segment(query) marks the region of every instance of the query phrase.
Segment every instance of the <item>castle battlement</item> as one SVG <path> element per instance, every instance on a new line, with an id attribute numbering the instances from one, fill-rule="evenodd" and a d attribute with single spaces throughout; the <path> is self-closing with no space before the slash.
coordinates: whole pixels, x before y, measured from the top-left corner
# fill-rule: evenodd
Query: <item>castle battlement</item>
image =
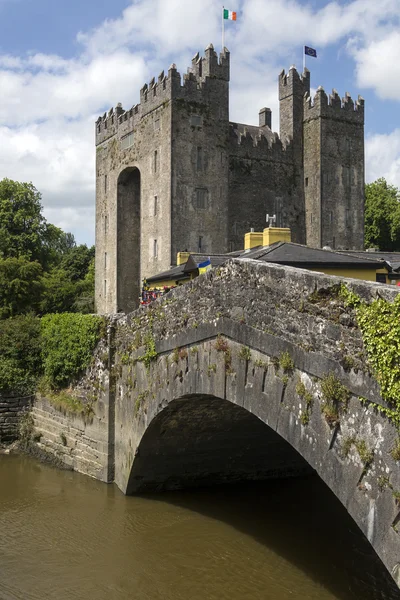
<path id="1" fill-rule="evenodd" d="M 253 159 L 278 162 L 292 162 L 293 156 L 291 140 L 288 140 L 285 146 L 279 136 L 277 132 L 273 132 L 267 127 L 261 128 L 234 123 L 230 123 L 230 145 L 235 155 L 242 157 L 250 157 Z"/>
<path id="2" fill-rule="evenodd" d="M 342 99 L 334 88 L 331 94 L 327 95 L 323 87 L 319 86 L 313 100 L 309 94 L 305 94 L 304 99 L 304 121 L 324 117 L 362 124 L 364 123 L 364 99 L 359 95 L 355 102 L 347 91 Z"/>
<path id="3" fill-rule="evenodd" d="M 225 47 L 218 57 L 211 43 L 206 49 L 204 58 L 198 53 L 192 58 L 192 64 L 182 78 L 175 64 L 171 64 L 167 74 L 162 71 L 157 78 L 153 77 L 149 83 L 145 83 L 140 90 L 140 102 L 125 112 L 120 105 L 106 113 L 96 121 L 96 144 L 100 144 L 115 134 L 119 127 L 129 120 L 133 127 L 146 115 L 174 99 L 184 99 L 203 103 L 208 102 L 209 92 L 214 89 L 217 81 L 229 82 L 230 72 L 230 53 Z"/>
<path id="4" fill-rule="evenodd" d="M 287 74 L 283 69 L 279 76 L 279 99 L 281 100 L 294 94 L 301 94 L 301 96 L 310 91 L 310 71 L 306 68 L 302 74 L 298 72 L 295 66 L 291 66 Z"/>

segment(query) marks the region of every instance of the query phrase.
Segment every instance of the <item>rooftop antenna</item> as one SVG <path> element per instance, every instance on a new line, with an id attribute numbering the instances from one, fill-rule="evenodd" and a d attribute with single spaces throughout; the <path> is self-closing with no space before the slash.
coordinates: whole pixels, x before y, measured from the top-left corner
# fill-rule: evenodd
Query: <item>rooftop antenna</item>
<path id="1" fill-rule="evenodd" d="M 267 224 L 268 222 L 268 227 L 274 227 L 276 223 L 276 215 L 272 215 L 270 216 L 267 212 L 266 219 Z"/>

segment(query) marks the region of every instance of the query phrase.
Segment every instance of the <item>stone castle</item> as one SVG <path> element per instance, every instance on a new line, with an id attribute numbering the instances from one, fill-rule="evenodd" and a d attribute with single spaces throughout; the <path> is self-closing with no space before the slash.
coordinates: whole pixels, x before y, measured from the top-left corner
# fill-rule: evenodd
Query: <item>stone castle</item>
<path id="1" fill-rule="evenodd" d="M 337 249 L 362 249 L 364 232 L 364 101 L 360 96 L 355 103 L 348 94 L 341 100 L 336 90 L 329 97 L 320 86 L 312 100 L 310 96 L 310 74 L 307 69 L 300 75 L 293 66 L 279 75 L 280 135 L 271 131 L 271 111 L 267 108 L 260 109 L 258 126 L 229 122 L 230 52 L 225 48 L 219 57 L 210 44 L 202 57 L 197 54 L 182 81 L 175 64 L 140 89 L 140 103 L 125 111 L 120 104 L 96 121 L 96 309 L 102 313 L 132 310 L 137 307 L 142 278 L 168 269 L 175 263 L 177 252 L 185 250 L 210 254 L 223 253 L 243 248 L 243 235 L 252 228 L 263 231 L 267 213 L 276 215 L 276 226 L 291 228 L 292 241 L 316 247 L 330 246 Z"/>

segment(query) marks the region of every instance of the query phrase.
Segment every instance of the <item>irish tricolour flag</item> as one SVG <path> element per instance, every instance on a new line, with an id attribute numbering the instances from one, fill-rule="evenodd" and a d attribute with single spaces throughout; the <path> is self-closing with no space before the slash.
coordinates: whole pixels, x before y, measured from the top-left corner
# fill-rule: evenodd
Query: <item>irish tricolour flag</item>
<path id="1" fill-rule="evenodd" d="M 224 8 L 223 11 L 223 17 L 224 19 L 236 21 L 237 15 L 237 13 Z"/>

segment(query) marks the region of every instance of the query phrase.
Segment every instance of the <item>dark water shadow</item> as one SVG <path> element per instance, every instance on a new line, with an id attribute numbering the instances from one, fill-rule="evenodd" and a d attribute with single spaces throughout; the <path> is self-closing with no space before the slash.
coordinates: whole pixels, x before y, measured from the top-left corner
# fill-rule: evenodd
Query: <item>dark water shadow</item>
<path id="1" fill-rule="evenodd" d="M 294 565 L 312 580 L 326 588 L 339 600 L 400 600 L 400 591 L 369 543 L 342 505 L 317 475 L 300 478 L 227 486 L 145 495 L 146 498 L 175 505 L 226 523 L 271 549 L 280 556 Z"/>

